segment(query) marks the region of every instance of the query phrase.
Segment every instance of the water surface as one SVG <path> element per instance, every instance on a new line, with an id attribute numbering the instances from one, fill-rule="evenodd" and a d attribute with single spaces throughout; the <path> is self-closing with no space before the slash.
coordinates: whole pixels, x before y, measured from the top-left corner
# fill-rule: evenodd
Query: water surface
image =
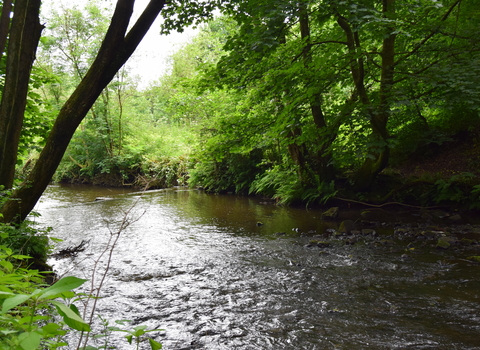
<path id="1" fill-rule="evenodd" d="M 166 330 L 150 334 L 167 349 L 474 349 L 480 348 L 480 266 L 464 258 L 474 254 L 476 248 L 440 250 L 423 243 L 404 242 L 394 235 L 394 225 L 372 226 L 377 234 L 355 241 L 331 235 L 339 222 L 322 222 L 320 212 L 297 208 L 282 208 L 255 198 L 209 195 L 199 191 L 177 189 L 139 193 L 85 186 L 55 186 L 49 187 L 37 209 L 41 214 L 40 223 L 53 227 L 52 236 L 63 239 L 58 249 L 74 246 L 85 240 L 89 242 L 86 250 L 76 256 L 51 259 L 58 273 L 92 279 L 91 270 L 97 260 L 98 271 L 106 266 L 107 259 L 98 260 L 99 255 L 124 218 L 131 221 L 131 225 L 121 233 L 98 304 L 97 313 L 110 320 L 128 319 L 138 324 Z M 465 226 L 457 235 L 476 236 L 476 227 Z M 311 241 L 329 240 L 329 247 L 312 246 Z"/>

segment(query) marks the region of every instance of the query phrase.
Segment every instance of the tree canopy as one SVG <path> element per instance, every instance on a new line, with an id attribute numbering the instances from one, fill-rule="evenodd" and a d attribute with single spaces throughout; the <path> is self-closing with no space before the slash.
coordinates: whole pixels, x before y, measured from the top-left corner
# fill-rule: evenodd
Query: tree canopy
<path id="1" fill-rule="evenodd" d="M 4 1 L 0 26 L 0 47 L 4 47 L 0 68 L 4 73 L 0 111 L 0 185 L 13 191 L 1 210 L 5 222 L 26 218 L 61 163 L 59 178 L 78 177 L 90 178 L 103 174 L 120 173 L 124 183 L 152 182 L 151 177 L 162 173 L 166 180 L 161 184 L 170 184 L 175 176 L 207 190 L 265 194 L 281 201 L 326 201 L 341 190 L 354 194 L 370 191 L 383 171 L 429 145 L 446 143 L 456 132 L 478 128 L 480 100 L 479 11 L 474 0 L 352 0 L 338 1 L 322 0 L 280 1 L 276 0 L 182 1 L 151 1 L 134 25 L 130 23 L 135 0 L 118 0 L 112 15 L 91 4 L 83 8 L 74 7 L 52 14 L 45 30 L 38 20 L 40 1 L 17 0 L 12 8 L 12 2 Z M 122 67 L 159 14 L 163 17 L 162 32 L 181 31 L 188 25 L 200 25 L 200 34 L 171 57 L 171 70 L 157 82 L 140 91 Z M 42 149 L 37 159 L 27 166 L 25 154 L 35 149 Z M 20 182 L 14 183 L 17 162 L 27 170 Z"/>

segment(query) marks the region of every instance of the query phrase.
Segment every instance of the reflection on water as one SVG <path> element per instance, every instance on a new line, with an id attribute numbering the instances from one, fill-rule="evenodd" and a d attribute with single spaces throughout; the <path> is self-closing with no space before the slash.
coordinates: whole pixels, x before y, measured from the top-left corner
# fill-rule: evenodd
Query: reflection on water
<path id="1" fill-rule="evenodd" d="M 39 220 L 44 224 L 53 227 L 53 236 L 64 239 L 59 248 L 73 246 L 85 239 L 89 240 L 88 249 L 74 258 L 51 260 L 57 271 L 89 278 L 90 268 L 116 225 L 130 208 L 129 217 L 136 220 L 122 235 L 113 257 L 111 272 L 99 303 L 99 314 L 110 319 L 126 319 L 166 331 L 155 334 L 166 349 L 474 349 L 480 348 L 479 266 L 458 256 L 454 250 L 445 251 L 426 249 L 417 253 L 406 246 L 379 243 L 381 237 L 374 241 L 362 241 L 355 244 L 331 244 L 328 248 L 309 247 L 307 243 L 338 224 L 321 221 L 319 212 L 261 204 L 259 199 L 230 196 L 213 196 L 197 191 L 175 190 L 156 191 L 143 194 L 93 187 L 51 186 L 36 209 L 43 215 Z M 392 229 L 386 229 L 381 235 L 390 235 Z M 110 198 L 96 202 L 97 197 Z"/>

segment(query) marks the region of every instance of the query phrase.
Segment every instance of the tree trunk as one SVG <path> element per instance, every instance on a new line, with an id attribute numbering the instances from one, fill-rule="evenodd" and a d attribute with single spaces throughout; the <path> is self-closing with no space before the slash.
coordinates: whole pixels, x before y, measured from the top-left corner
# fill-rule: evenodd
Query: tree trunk
<path id="1" fill-rule="evenodd" d="M 125 37 L 135 0 L 118 0 L 112 20 L 96 59 L 81 82 L 61 109 L 37 162 L 23 185 L 17 189 L 1 209 L 3 216 L 3 222 L 22 221 L 33 208 L 52 178 L 76 129 L 102 91 L 113 78 L 118 71 L 132 54 L 164 6 L 166 0 L 151 0 L 143 13 Z"/>
<path id="2" fill-rule="evenodd" d="M 387 127 L 387 123 L 391 112 L 390 106 L 391 95 L 394 82 L 395 48 L 395 41 L 396 37 L 394 24 L 387 27 L 387 32 L 383 41 L 381 56 L 382 61 L 381 66 L 381 73 L 379 97 L 379 104 L 376 109 L 370 111 L 370 121 L 372 129 L 372 140 L 379 145 L 370 150 L 372 154 L 367 157 L 360 169 L 356 172 L 352 178 L 353 188 L 356 190 L 364 190 L 369 188 L 372 184 L 376 176 L 388 165 L 390 150 L 388 144 L 389 135 Z M 384 17 L 393 20 L 395 15 L 395 0 L 383 0 L 383 11 Z"/>
<path id="3" fill-rule="evenodd" d="M 2 11 L 0 19 L 0 62 L 3 57 L 8 36 L 10 28 L 12 5 L 12 0 L 4 0 L 3 2 Z"/>
<path id="4" fill-rule="evenodd" d="M 318 149 L 312 155 L 312 159 L 309 163 L 315 174 L 320 177 L 320 180 L 324 182 L 329 182 L 335 179 L 335 174 L 332 159 L 332 155 L 328 149 L 335 139 L 336 133 L 330 133 L 326 132 L 328 128 L 322 108 L 322 96 L 319 92 L 310 97 L 310 110 L 314 123 L 319 131 L 319 144 L 317 144 Z M 305 41 L 305 46 L 303 50 L 303 62 L 306 69 L 310 69 L 312 60 L 310 33 L 310 24 L 308 12 L 308 5 L 305 3 L 301 3 L 300 6 L 299 17 L 301 38 Z M 310 86 L 315 83 L 311 81 L 307 81 L 305 86 Z M 329 133 L 329 137 L 325 136 Z"/>
<path id="5" fill-rule="evenodd" d="M 8 189 L 12 187 L 14 178 L 17 159 L 17 151 L 23 122 L 30 76 L 35 54 L 43 27 L 39 22 L 40 0 L 16 0 L 9 39 L 5 81 L 0 108 L 0 185 Z M 2 39 L 6 39 L 3 27 L 6 23 L 2 23 Z M 9 10 L 7 5 L 3 10 Z"/>

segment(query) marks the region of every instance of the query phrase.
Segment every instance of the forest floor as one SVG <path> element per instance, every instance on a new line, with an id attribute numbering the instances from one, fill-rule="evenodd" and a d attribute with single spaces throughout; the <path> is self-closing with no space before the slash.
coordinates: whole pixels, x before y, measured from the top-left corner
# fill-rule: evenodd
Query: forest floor
<path id="1" fill-rule="evenodd" d="M 447 178 L 464 173 L 471 173 L 477 177 L 480 176 L 480 129 L 472 132 L 462 132 L 455 136 L 452 140 L 439 145 L 433 144 L 414 155 L 400 165 L 393 167 L 394 171 L 402 175 L 402 177 L 412 178 L 423 178 L 427 177 L 440 178 Z"/>

